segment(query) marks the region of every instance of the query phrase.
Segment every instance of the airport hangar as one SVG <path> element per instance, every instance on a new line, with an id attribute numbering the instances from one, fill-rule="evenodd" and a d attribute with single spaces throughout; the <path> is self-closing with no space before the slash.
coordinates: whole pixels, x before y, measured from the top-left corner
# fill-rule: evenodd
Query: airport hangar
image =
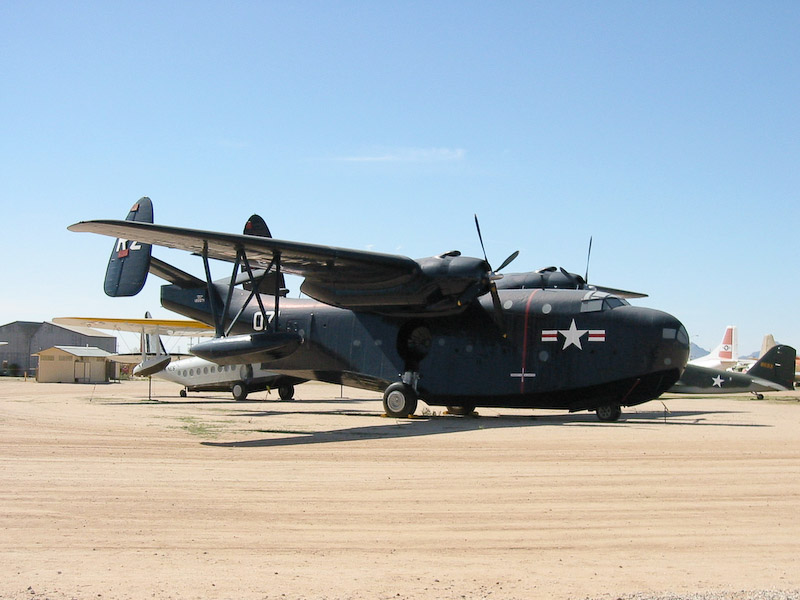
<path id="1" fill-rule="evenodd" d="M 115 336 L 84 327 L 76 327 L 60 325 L 49 322 L 17 321 L 0 326 L 0 340 L 8 343 L 0 346 L 0 374 L 16 376 L 37 376 L 40 365 L 40 354 L 59 346 L 71 348 L 65 354 L 73 357 L 67 361 L 87 363 L 96 362 L 92 359 L 102 358 L 104 363 L 107 359 L 100 353 L 86 350 L 93 348 L 109 354 L 115 354 L 117 350 L 117 340 Z M 68 381 L 88 379 L 83 373 L 91 373 L 88 377 L 97 379 L 97 367 L 79 367 L 75 365 L 72 371 L 81 377 L 73 377 Z M 113 375 L 113 365 L 109 365 L 101 380 L 106 380 Z M 63 352 L 48 352 L 45 356 L 66 356 Z M 58 363 L 59 359 L 44 359 L 48 363 Z M 46 375 L 48 380 L 52 379 L 52 375 Z"/>

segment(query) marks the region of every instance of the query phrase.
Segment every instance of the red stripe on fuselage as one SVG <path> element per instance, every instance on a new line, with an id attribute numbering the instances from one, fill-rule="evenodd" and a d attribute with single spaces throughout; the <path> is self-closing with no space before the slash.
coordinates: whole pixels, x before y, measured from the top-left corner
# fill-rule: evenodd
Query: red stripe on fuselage
<path id="1" fill-rule="evenodd" d="M 521 373 L 525 373 L 525 369 L 527 361 L 528 339 L 528 325 L 530 305 L 534 296 L 539 290 L 534 290 L 530 295 L 527 301 L 525 309 L 522 357 L 522 363 L 520 371 Z M 525 383 L 526 378 L 523 375 L 520 379 L 520 393 L 524 393 Z"/>

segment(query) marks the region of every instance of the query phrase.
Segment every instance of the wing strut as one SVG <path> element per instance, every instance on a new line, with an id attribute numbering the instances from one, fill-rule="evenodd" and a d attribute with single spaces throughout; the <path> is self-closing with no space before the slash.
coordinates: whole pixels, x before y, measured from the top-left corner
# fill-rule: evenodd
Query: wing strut
<path id="1" fill-rule="evenodd" d="M 236 257 L 233 266 L 233 273 L 232 273 L 225 302 L 223 308 L 223 316 L 221 324 L 224 328 L 224 322 L 230 308 L 234 287 L 234 283 L 243 253 L 241 249 L 237 248 Z M 235 318 L 231 320 L 231 325 L 225 333 L 226 337 L 230 330 L 230 329 L 238 318 L 238 313 Z"/>
<path id="2" fill-rule="evenodd" d="M 239 312 L 233 320 L 226 334 L 229 333 L 233 325 L 244 310 L 249 304 L 251 300 L 255 297 L 260 309 L 264 323 L 268 322 L 265 308 L 258 292 L 260 283 L 269 272 L 275 262 L 274 257 L 267 269 L 263 270 L 259 276 L 255 277 L 246 255 L 246 253 L 242 247 L 237 250 L 237 257 L 241 256 L 243 266 L 247 274 L 251 285 L 250 293 Z M 278 299 L 276 296 L 276 310 L 274 318 L 276 323 L 275 327 L 277 327 L 277 317 Z M 280 287 L 279 276 L 276 279 L 276 288 Z M 233 283 L 230 288 L 232 291 Z M 234 276 L 236 270 L 234 268 Z"/>
<path id="3" fill-rule="evenodd" d="M 278 326 L 279 308 L 281 272 L 280 270 L 281 266 L 281 252 L 276 252 L 273 260 L 276 269 L 275 286 L 274 294 L 275 304 L 273 322 L 273 331 L 278 332 Z"/>
<path id="4" fill-rule="evenodd" d="M 204 241 L 203 245 L 202 256 L 206 278 L 207 288 L 212 316 L 215 327 L 215 337 L 224 337 L 223 325 L 224 321 L 224 315 L 219 315 L 217 294 L 212 282 L 208 257 L 208 242 Z"/>
<path id="5" fill-rule="evenodd" d="M 226 297 L 220 310 L 219 303 L 220 299 L 212 282 L 208 257 L 208 247 L 205 241 L 202 254 L 207 284 L 207 288 L 216 337 L 228 337 L 234 325 L 254 297 L 258 304 L 264 323 L 268 322 L 267 313 L 261 298 L 258 293 L 260 281 L 274 268 L 278 275 L 275 282 L 275 312 L 273 318 L 272 330 L 278 332 L 278 319 L 280 292 L 280 253 L 276 253 L 267 269 L 260 271 L 260 276 L 255 276 L 243 247 L 237 247 L 233 270 Z M 236 315 L 232 318 L 229 326 L 225 329 L 225 321 L 230 311 L 235 283 L 240 265 L 244 268 L 251 286 L 249 295 Z"/>

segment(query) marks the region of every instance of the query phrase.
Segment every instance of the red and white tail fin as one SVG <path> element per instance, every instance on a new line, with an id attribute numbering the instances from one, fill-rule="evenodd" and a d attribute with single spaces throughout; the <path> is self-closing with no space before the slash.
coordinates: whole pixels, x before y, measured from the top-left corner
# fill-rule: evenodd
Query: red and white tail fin
<path id="1" fill-rule="evenodd" d="M 690 361 L 693 364 L 706 367 L 725 370 L 733 366 L 737 363 L 738 353 L 738 335 L 736 326 L 728 326 L 719 345 L 706 356 Z"/>
<path id="2" fill-rule="evenodd" d="M 714 355 L 722 361 L 735 361 L 738 355 L 738 338 L 736 326 L 728 326 L 726 330 L 721 343 L 711 354 Z"/>

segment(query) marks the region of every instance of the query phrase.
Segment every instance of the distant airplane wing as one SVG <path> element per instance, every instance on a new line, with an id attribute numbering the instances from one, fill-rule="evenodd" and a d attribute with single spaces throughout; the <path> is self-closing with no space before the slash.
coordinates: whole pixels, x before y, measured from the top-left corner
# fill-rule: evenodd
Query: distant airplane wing
<path id="1" fill-rule="evenodd" d="M 139 319 L 107 318 L 86 318 L 65 317 L 52 319 L 54 323 L 62 325 L 88 327 L 96 329 L 141 333 L 157 335 L 203 337 L 209 337 L 214 335 L 214 328 L 198 321 L 183 319 L 161 319 L 143 318 Z"/>
<path id="2" fill-rule="evenodd" d="M 123 220 L 95 220 L 79 222 L 68 227 L 69 231 L 94 233 L 201 254 L 205 251 L 208 257 L 234 263 L 239 249 L 244 250 L 252 267 L 269 268 L 274 258 L 279 255 L 281 269 L 285 272 L 299 275 L 318 283 L 350 283 L 361 286 L 377 286 L 396 285 L 415 276 L 419 270 L 419 265 L 412 259 L 402 256 L 340 248 L 245 235 L 223 233 Z"/>
<path id="3" fill-rule="evenodd" d="M 644 293 L 637 292 L 624 290 L 605 286 L 600 286 L 592 285 L 592 287 L 600 291 L 604 292 L 621 297 L 634 299 L 641 298 L 645 298 L 649 296 Z"/>
<path id="4" fill-rule="evenodd" d="M 135 365 L 139 364 L 142 360 L 142 355 L 143 354 L 138 353 L 127 354 L 117 354 L 107 357 L 114 362 L 122 364 L 128 364 Z"/>

